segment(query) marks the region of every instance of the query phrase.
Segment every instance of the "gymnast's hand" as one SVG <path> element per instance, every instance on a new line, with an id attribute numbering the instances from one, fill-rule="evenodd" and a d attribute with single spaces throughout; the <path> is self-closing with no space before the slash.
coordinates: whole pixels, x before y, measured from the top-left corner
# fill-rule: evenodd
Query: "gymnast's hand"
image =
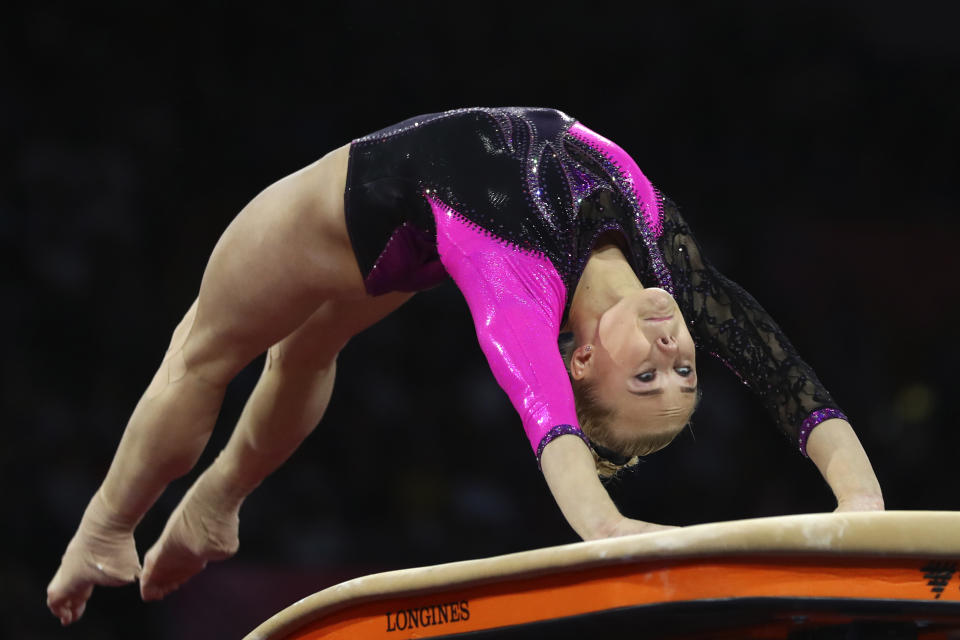
<path id="1" fill-rule="evenodd" d="M 593 455 L 581 439 L 573 435 L 563 435 L 546 444 L 541 457 L 541 467 L 546 481 L 554 498 L 571 527 L 585 540 L 592 540 L 651 532 L 675 528 L 626 518 L 620 513 L 599 480 L 596 471 Z"/>
<path id="2" fill-rule="evenodd" d="M 864 449 L 852 428 L 846 420 L 831 419 L 823 422 L 811 432 L 807 445 L 807 453 L 831 488 L 837 500 L 836 512 L 865 511 L 884 511 L 884 503 L 881 488 Z"/>
<path id="3" fill-rule="evenodd" d="M 885 511 L 884 503 L 881 497 L 873 496 L 867 496 L 858 496 L 850 498 L 840 499 L 834 512 L 876 511 Z"/>
<path id="4" fill-rule="evenodd" d="M 52 613 L 59 618 L 63 625 L 69 625 L 81 617 L 94 586 L 121 586 L 132 582 L 140 575 L 140 566 L 132 528 L 120 524 L 97 491 L 86 510 L 77 531 L 69 543 L 61 561 L 60 566 L 47 588 L 47 604 Z"/>
<path id="5" fill-rule="evenodd" d="M 663 525 L 636 520 L 624 517 L 622 517 L 609 529 L 603 537 L 619 537 L 643 533 L 649 533 L 674 529 L 678 529 L 679 527 L 668 525 Z"/>

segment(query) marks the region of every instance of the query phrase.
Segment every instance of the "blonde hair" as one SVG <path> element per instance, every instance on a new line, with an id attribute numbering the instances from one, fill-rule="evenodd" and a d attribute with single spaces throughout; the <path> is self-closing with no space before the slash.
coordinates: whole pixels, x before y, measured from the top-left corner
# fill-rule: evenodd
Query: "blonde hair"
<path id="1" fill-rule="evenodd" d="M 599 402 L 593 384 L 583 379 L 574 379 L 571 374 L 571 360 L 577 346 L 571 335 L 567 340 L 561 341 L 559 345 L 562 357 L 570 379 L 574 395 L 577 416 L 581 429 L 590 441 L 609 449 L 629 459 L 623 464 L 617 464 L 610 460 L 603 458 L 595 449 L 591 448 L 599 477 L 606 479 L 614 478 L 621 470 L 637 465 L 640 457 L 649 455 L 669 445 L 689 422 L 689 419 L 677 427 L 673 425 L 664 430 L 651 432 L 642 431 L 629 439 L 615 438 L 611 432 L 611 425 L 618 415 L 616 410 Z"/>

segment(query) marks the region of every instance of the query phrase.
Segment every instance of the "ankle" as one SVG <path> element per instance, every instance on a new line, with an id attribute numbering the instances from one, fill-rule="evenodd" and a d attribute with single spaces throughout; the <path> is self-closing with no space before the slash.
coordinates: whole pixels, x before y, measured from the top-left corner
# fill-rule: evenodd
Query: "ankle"
<path id="1" fill-rule="evenodd" d="M 100 533 L 132 534 L 140 519 L 130 514 L 122 514 L 105 495 L 102 486 L 91 499 L 82 517 L 81 524 L 91 527 Z"/>
<path id="2" fill-rule="evenodd" d="M 202 490 L 206 499 L 215 500 L 225 508 L 232 509 L 238 509 L 247 496 L 254 490 L 259 483 L 252 483 L 228 463 L 221 454 L 200 477 L 197 482 L 198 488 Z"/>

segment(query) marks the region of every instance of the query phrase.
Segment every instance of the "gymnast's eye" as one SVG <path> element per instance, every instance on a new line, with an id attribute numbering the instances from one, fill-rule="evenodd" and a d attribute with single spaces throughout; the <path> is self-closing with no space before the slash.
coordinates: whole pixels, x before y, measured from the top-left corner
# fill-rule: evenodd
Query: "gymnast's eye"
<path id="1" fill-rule="evenodd" d="M 636 375 L 635 378 L 640 381 L 646 383 L 652 382 L 656 376 L 656 370 L 650 370 Z"/>
<path id="2" fill-rule="evenodd" d="M 688 366 L 683 366 L 675 368 L 675 370 L 680 376 L 685 377 L 689 377 L 692 373 L 692 368 Z"/>

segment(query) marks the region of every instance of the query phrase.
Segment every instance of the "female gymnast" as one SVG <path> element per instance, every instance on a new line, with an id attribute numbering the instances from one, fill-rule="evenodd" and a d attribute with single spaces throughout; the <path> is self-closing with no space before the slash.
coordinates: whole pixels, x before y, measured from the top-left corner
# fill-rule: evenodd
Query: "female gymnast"
<path id="1" fill-rule="evenodd" d="M 390 313 L 415 293 L 451 276 L 469 304 L 481 346 L 496 378 L 518 412 L 551 492 L 570 526 L 585 540 L 654 531 L 667 527 L 622 517 L 598 479 L 668 444 L 687 423 L 698 399 L 696 350 L 717 355 L 751 388 L 783 432 L 815 463 L 836 496 L 839 510 L 884 509 L 880 488 L 864 450 L 843 413 L 774 322 L 749 294 L 711 267 L 674 203 L 657 192 L 623 149 L 558 110 L 530 108 L 472 108 L 419 116 L 347 144 L 262 191 L 232 221 L 213 250 L 195 301 L 175 330 L 161 365 L 134 410 L 103 483 L 92 498 L 48 588 L 48 606 L 64 625 L 79 619 L 95 585 L 123 585 L 139 578 L 143 600 L 161 599 L 210 562 L 230 557 L 238 548 L 238 513 L 243 500 L 318 424 L 330 398 L 338 353 L 350 338 Z M 189 489 L 140 566 L 134 539 L 135 527 L 169 482 L 192 469 L 209 437 L 229 381 L 265 349 L 266 365 L 225 448 Z M 559 334 L 572 333 L 572 341 L 558 350 Z"/>

